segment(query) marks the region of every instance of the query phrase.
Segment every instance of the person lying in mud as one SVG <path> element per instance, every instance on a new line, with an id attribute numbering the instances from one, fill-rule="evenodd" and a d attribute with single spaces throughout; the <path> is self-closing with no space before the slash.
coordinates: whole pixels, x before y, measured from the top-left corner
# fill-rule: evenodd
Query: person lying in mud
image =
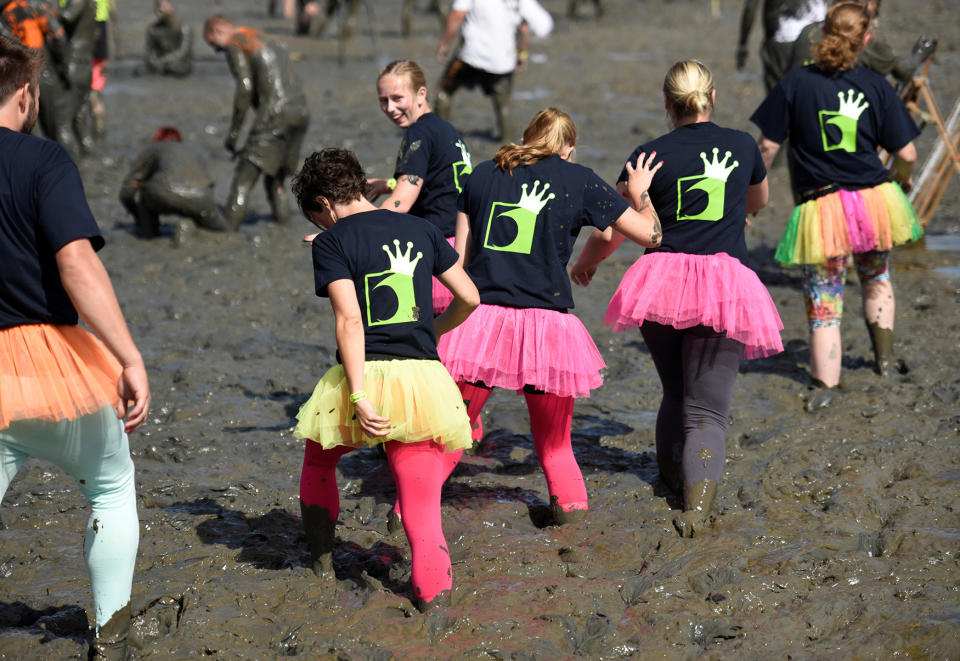
<path id="1" fill-rule="evenodd" d="M 936 50 L 937 40 L 926 36 L 919 37 L 908 55 L 897 55 L 881 32 L 877 18 L 880 8 L 881 0 L 858 0 L 864 5 L 870 18 L 870 25 L 868 29 L 870 37 L 859 55 L 857 63 L 884 76 L 891 76 L 900 83 L 909 82 L 923 63 Z M 823 20 L 807 26 L 802 30 L 794 45 L 788 70 L 796 66 L 805 66 L 813 61 L 812 49 L 819 41 L 823 34 Z M 836 4 L 845 0 L 836 0 L 831 4 Z"/>
<path id="2" fill-rule="evenodd" d="M 192 218 L 198 226 L 213 231 L 225 231 L 229 227 L 214 198 L 214 181 L 207 170 L 204 157 L 192 146 L 184 143 L 176 127 L 161 127 L 153 137 L 153 143 L 139 154 L 121 186 L 119 198 L 126 210 L 133 216 L 137 235 L 146 238 L 159 236 L 160 214 L 172 214 Z"/>
<path id="3" fill-rule="evenodd" d="M 588 225 L 603 229 L 613 226 L 641 245 L 654 248 L 659 242 L 659 223 L 649 207 L 637 212 L 590 169 L 570 162 L 576 141 L 576 128 L 570 116 L 554 107 L 539 112 L 524 131 L 522 145 L 510 144 L 501 147 L 492 160 L 476 166 L 459 199 L 455 248 L 480 292 L 481 306 L 465 323 L 440 339 L 439 356 L 460 388 L 472 422 L 476 421 L 495 386 L 523 393 L 528 408 L 535 450 L 546 478 L 553 520 L 556 525 L 583 520 L 589 507 L 585 483 L 570 444 L 574 397 L 585 397 L 603 382 L 599 371 L 606 366 L 588 331 L 576 316 L 568 312 L 574 305 L 566 265 L 580 229 Z M 636 172 L 631 190 L 651 172 L 641 167 Z"/>
<path id="4" fill-rule="evenodd" d="M 306 98 L 292 68 L 290 57 L 285 48 L 256 29 L 236 25 L 224 15 L 214 15 L 205 22 L 204 39 L 216 52 L 224 52 L 236 85 L 231 122 L 224 146 L 238 160 L 225 209 L 226 219 L 231 230 L 238 228 L 245 216 L 251 190 L 262 173 L 266 195 L 275 218 L 280 224 L 289 222 L 289 209 L 283 180 L 295 171 L 299 163 L 299 153 L 309 120 Z M 254 116 L 245 145 L 240 149 L 237 144 L 244 119 L 250 111 Z"/>
<path id="5" fill-rule="evenodd" d="M 313 568 L 318 575 L 332 574 L 332 557 L 339 506 L 335 470 L 340 457 L 356 448 L 382 445 L 395 479 L 404 530 L 411 547 L 414 600 L 420 611 L 447 602 L 452 588 L 451 561 L 441 524 L 440 489 L 472 439 L 465 406 L 458 389 L 438 359 L 435 338 L 463 322 L 479 304 L 479 293 L 458 262 L 457 254 L 434 225 L 416 217 L 378 209 L 364 197 L 369 184 L 355 155 L 348 150 L 331 148 L 310 155 L 294 180 L 293 191 L 304 216 L 323 231 L 312 240 L 313 264 L 317 296 L 329 297 L 335 317 L 339 364 L 326 372 L 299 412 L 294 434 L 307 441 L 300 484 L 301 509 Z M 431 276 L 437 276 L 453 294 L 453 301 L 442 315 L 433 316 Z"/>
<path id="6" fill-rule="evenodd" d="M 840 333 L 845 279 L 851 255 L 861 283 L 864 318 L 868 328 L 878 373 L 887 377 L 893 366 L 894 295 L 888 264 L 891 247 L 919 238 L 923 230 L 901 186 L 908 188 L 916 154 L 913 141 L 920 132 L 906 108 L 886 79 L 856 63 L 869 35 L 869 15 L 859 2 L 846 2 L 829 8 L 822 36 L 814 51 L 815 63 L 789 71 L 750 118 L 760 128 L 759 146 L 766 164 L 770 163 L 787 137 L 794 166 L 792 185 L 801 203 L 795 208 L 774 256 L 779 263 L 802 266 L 802 285 L 810 329 L 810 374 L 816 391 L 808 402 L 808 409 L 828 405 L 840 380 L 842 348 Z M 877 153 L 878 144 L 894 156 L 893 170 L 888 172 Z"/>
<path id="7" fill-rule="evenodd" d="M 666 74 L 663 87 L 665 109 L 674 127 L 671 132 L 636 148 L 620 176 L 619 189 L 625 193 L 633 168 L 647 167 L 655 171 L 648 189 L 640 192 L 641 206 L 652 206 L 663 224 L 661 246 L 647 251 L 624 274 L 603 320 L 617 332 L 639 328 L 661 380 L 663 393 L 656 424 L 656 453 L 662 483 L 683 499 L 683 513 L 673 520 L 681 536 L 691 537 L 709 523 L 726 458 L 725 431 L 735 380 L 742 357 L 757 358 L 782 351 L 780 318 L 771 297 L 753 270 L 746 266 L 745 218 L 765 206 L 768 195 L 766 169 L 751 135 L 718 126 L 710 121 L 716 97 L 712 74 L 705 65 L 693 59 L 675 63 Z M 571 272 L 574 282 L 589 285 L 600 261 L 614 251 L 624 238 L 610 231 L 593 233 Z"/>
<path id="8" fill-rule="evenodd" d="M 90 576 L 96 629 L 90 659 L 127 659 L 131 588 L 139 540 L 134 471 L 127 435 L 146 420 L 151 394 L 143 360 L 130 334 L 108 276 L 96 253 L 105 243 L 86 200 L 78 169 L 61 144 L 29 135 L 38 115 L 38 79 L 43 60 L 38 53 L 0 36 L 0 161 L 0 286 L 0 372 L 3 380 L 0 398 L 0 500 L 27 458 L 36 457 L 51 462 L 75 478 L 92 508 L 83 537 L 83 557 Z M 95 335 L 77 325 L 81 317 Z M 59 525 L 55 520 L 36 525 Z"/>
<path id="9" fill-rule="evenodd" d="M 156 0 L 155 5 L 156 20 L 148 26 L 146 34 L 145 53 L 145 67 L 149 73 L 179 77 L 188 76 L 192 70 L 193 31 L 189 24 L 181 20 L 170 0 Z"/>

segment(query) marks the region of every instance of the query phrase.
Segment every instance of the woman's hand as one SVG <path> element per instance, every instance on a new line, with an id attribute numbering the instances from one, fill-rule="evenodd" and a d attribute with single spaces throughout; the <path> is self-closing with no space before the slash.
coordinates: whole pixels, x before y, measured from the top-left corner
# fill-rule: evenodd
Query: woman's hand
<path id="1" fill-rule="evenodd" d="M 390 427 L 390 419 L 377 415 L 371 402 L 367 399 L 362 399 L 354 404 L 356 416 L 362 430 L 370 437 L 382 437 L 389 433 Z"/>
<path id="2" fill-rule="evenodd" d="M 638 157 L 636 167 L 628 161 L 625 166 L 628 175 L 627 186 L 635 208 L 639 210 L 642 206 L 642 199 L 648 190 L 655 174 L 662 166 L 663 161 L 653 164 L 657 153 L 653 151 L 648 159 L 643 151 Z"/>
<path id="3" fill-rule="evenodd" d="M 577 284 L 585 287 L 589 285 L 596 273 L 597 269 L 596 265 L 586 268 L 583 267 L 578 259 L 578 261 L 571 270 L 570 275 L 572 281 Z"/>

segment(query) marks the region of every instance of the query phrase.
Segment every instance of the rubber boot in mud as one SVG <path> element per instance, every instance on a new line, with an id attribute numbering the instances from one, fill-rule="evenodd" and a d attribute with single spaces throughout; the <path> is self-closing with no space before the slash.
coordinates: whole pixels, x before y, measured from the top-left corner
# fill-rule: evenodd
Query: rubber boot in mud
<path id="1" fill-rule="evenodd" d="M 890 376 L 892 368 L 893 338 L 893 330 L 881 328 L 875 323 L 868 323 L 867 326 L 871 341 L 875 360 L 875 370 L 880 376 L 885 378 Z"/>
<path id="2" fill-rule="evenodd" d="M 129 603 L 113 614 L 104 625 L 100 626 L 93 644 L 90 649 L 88 658 L 92 661 L 126 661 L 132 658 L 128 644 L 128 636 L 131 620 L 131 612 Z"/>
<path id="3" fill-rule="evenodd" d="M 673 519 L 674 525 L 681 537 L 691 538 L 708 528 L 712 521 L 714 504 L 717 492 L 717 482 L 713 480 L 704 480 L 690 486 L 685 486 L 684 493 L 684 512 Z"/>
<path id="4" fill-rule="evenodd" d="M 311 568 L 317 576 L 322 578 L 334 576 L 332 552 L 335 544 L 335 535 L 336 519 L 332 519 L 328 516 L 327 509 L 316 505 L 306 506 L 301 499 L 300 504 L 310 558 Z"/>
<path id="5" fill-rule="evenodd" d="M 556 496 L 551 496 L 551 501 L 550 508 L 554 525 L 558 526 L 583 522 L 586 518 L 588 511 L 587 509 L 573 509 L 565 511 L 558 501 Z"/>

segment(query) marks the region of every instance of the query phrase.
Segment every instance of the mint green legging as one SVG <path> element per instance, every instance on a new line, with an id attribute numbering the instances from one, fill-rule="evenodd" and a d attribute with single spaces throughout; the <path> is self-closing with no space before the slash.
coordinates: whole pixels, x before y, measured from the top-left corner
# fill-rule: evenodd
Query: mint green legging
<path id="1" fill-rule="evenodd" d="M 82 492 L 92 505 L 85 534 L 84 556 L 91 582 L 97 630 L 115 613 L 129 603 L 133 573 L 139 538 L 139 526 L 135 496 L 134 466 L 129 453 L 128 438 L 112 406 L 98 412 L 70 421 L 53 422 L 38 420 L 18 420 L 0 432 L 0 499 L 25 461 L 31 456 L 50 461 L 77 479 Z"/>

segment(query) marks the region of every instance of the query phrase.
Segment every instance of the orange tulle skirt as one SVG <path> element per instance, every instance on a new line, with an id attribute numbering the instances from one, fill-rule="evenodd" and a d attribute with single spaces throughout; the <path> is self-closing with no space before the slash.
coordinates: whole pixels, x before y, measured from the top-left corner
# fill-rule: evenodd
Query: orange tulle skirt
<path id="1" fill-rule="evenodd" d="M 119 363 L 95 336 L 78 326 L 68 325 L 28 324 L 0 330 L 0 429 L 6 429 L 14 420 L 39 419 L 53 421 L 77 419 L 115 403 L 117 399 L 117 383 L 121 370 Z"/>

